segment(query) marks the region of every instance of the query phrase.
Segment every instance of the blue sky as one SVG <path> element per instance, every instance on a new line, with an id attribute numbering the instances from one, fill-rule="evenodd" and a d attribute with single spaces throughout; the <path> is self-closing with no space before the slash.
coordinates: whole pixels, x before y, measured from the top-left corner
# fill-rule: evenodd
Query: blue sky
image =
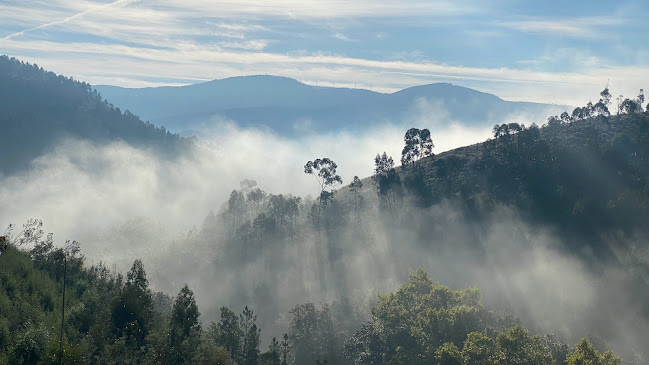
<path id="1" fill-rule="evenodd" d="M 270 74 L 292 77 L 307 83 L 325 86 L 358 87 L 387 92 L 424 83 L 449 82 L 493 93 L 506 99 L 563 103 L 579 105 L 595 97 L 608 80 L 614 94 L 635 95 L 641 87 L 649 87 L 649 0 L 597 1 L 527 1 L 511 0 L 419 1 L 284 0 L 278 1 L 239 0 L 235 1 L 191 0 L 0 0 L 0 52 L 91 83 L 133 87 L 186 84 L 239 75 Z"/>

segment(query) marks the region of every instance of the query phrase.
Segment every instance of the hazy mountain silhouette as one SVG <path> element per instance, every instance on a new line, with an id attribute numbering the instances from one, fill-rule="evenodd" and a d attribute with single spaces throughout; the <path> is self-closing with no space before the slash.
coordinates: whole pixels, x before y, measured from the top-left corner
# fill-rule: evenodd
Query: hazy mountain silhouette
<path id="1" fill-rule="evenodd" d="M 111 86 L 96 86 L 101 95 L 117 106 L 130 110 L 145 120 L 164 125 L 172 130 L 186 133 L 209 125 L 220 118 L 231 119 L 242 127 L 265 126 L 281 134 L 295 134 L 307 129 L 317 131 L 321 130 L 360 129 L 373 125 L 379 122 L 410 123 L 414 115 L 428 112 L 442 112 L 451 121 L 456 121 L 466 125 L 490 125 L 513 116 L 537 117 L 544 121 L 545 116 L 565 110 L 565 106 L 520 102 L 509 102 L 490 94 L 446 83 L 439 83 L 413 87 L 389 94 L 357 89 L 311 86 L 290 78 L 260 75 L 235 77 L 180 87 L 163 87 L 134 89 Z"/>

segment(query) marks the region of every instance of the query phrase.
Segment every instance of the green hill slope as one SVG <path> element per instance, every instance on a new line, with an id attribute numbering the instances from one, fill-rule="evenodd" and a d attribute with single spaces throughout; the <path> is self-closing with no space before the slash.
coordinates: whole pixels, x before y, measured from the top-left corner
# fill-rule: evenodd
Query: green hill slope
<path id="1" fill-rule="evenodd" d="M 29 165 L 30 161 L 52 148 L 63 137 L 72 137 L 101 142 L 122 140 L 135 146 L 154 149 L 165 156 L 172 156 L 180 150 L 191 145 L 190 141 L 170 133 L 163 127 L 158 128 L 147 122 L 143 122 L 136 116 L 127 111 L 122 111 L 107 102 L 88 84 L 46 71 L 36 65 L 31 65 L 6 56 L 0 56 L 0 129 L 2 133 L 2 153 L 0 153 L 0 173 L 10 173 L 26 169 Z"/>
<path id="2" fill-rule="evenodd" d="M 515 134 L 502 136 L 476 145 L 461 148 L 419 161 L 414 168 L 400 169 L 404 188 L 416 197 L 418 203 L 425 206 L 447 199 L 461 204 L 467 213 L 475 217 L 499 204 L 516 207 L 531 223 L 556 225 L 566 234 L 575 235 L 592 241 L 605 232 L 620 231 L 630 234 L 636 230 L 645 230 L 649 215 L 649 113 L 592 118 L 561 124 L 550 124 L 540 128 L 534 126 Z M 606 247 L 593 247 L 599 250 Z"/>

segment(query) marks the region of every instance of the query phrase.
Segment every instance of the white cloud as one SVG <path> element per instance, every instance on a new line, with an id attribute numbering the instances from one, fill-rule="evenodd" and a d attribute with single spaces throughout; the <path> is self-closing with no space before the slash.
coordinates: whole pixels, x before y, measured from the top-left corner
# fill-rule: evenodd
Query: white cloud
<path id="1" fill-rule="evenodd" d="M 528 33 L 550 34 L 563 37 L 588 38 L 602 38 L 606 33 L 602 32 L 600 28 L 608 26 L 618 25 L 624 22 L 623 18 L 617 17 L 612 15 L 604 17 L 593 17 L 569 18 L 557 20 L 541 19 L 528 19 L 519 21 L 503 22 L 497 24 Z"/>
<path id="2" fill-rule="evenodd" d="M 95 12 L 105 11 L 107 8 L 115 6 L 122 6 L 139 0 L 119 0 L 106 4 L 100 5 L 64 18 L 65 19 L 57 20 L 53 21 L 13 33 L 6 36 L 2 39 L 9 39 L 23 35 L 24 33 L 53 26 L 62 24 L 67 23 L 73 21 L 78 18 L 82 17 L 90 13 Z"/>
<path id="3" fill-rule="evenodd" d="M 340 40 L 350 42 L 348 41 L 352 41 L 351 39 L 344 34 L 340 32 L 336 32 L 331 36 L 334 38 Z"/>
<path id="4" fill-rule="evenodd" d="M 225 48 L 233 48 L 238 49 L 249 50 L 260 51 L 264 49 L 268 46 L 268 42 L 264 40 L 251 40 L 249 41 L 239 42 L 235 41 L 221 42 L 218 43 L 219 46 Z"/>
<path id="5" fill-rule="evenodd" d="M 343 21 L 349 17 L 406 17 L 405 20 L 423 16 L 454 16 L 480 11 L 473 3 L 457 6 L 444 1 L 378 2 L 332 0 L 324 1 L 303 1 L 285 0 L 269 3 L 253 1 L 224 1 L 192 0 L 186 1 L 168 0 L 160 2 L 120 0 L 111 2 L 56 0 L 43 7 L 36 7 L 25 2 L 12 1 L 7 5 L 0 5 L 0 21 L 18 30 L 0 40 L 0 48 L 6 53 L 38 64 L 51 70 L 96 84 L 110 84 L 132 87 L 179 84 L 225 77 L 256 74 L 271 74 L 292 77 L 313 84 L 366 88 L 378 91 L 389 92 L 415 85 L 441 81 L 452 82 L 495 94 L 508 100 L 523 100 L 575 105 L 584 103 L 610 79 L 612 86 L 623 94 L 636 93 L 649 74 L 649 67 L 638 61 L 639 66 L 609 66 L 599 57 L 582 57 L 574 72 L 539 71 L 549 62 L 544 56 L 519 63 L 520 67 L 471 67 L 438 63 L 411 52 L 405 53 L 403 59 L 387 60 L 364 58 L 313 51 L 269 51 L 269 45 L 278 45 L 285 49 L 280 33 L 263 21 L 271 18 L 291 16 L 310 21 L 335 18 Z M 595 27 L 617 24 L 622 18 L 589 17 L 568 20 L 524 19 L 499 25 L 530 32 L 556 32 L 567 35 L 582 36 L 593 33 Z M 351 40 L 337 21 L 338 26 L 330 29 L 335 39 Z M 52 32 L 47 38 L 37 37 L 44 29 Z M 82 41 L 89 36 L 99 37 L 99 41 Z M 35 34 L 21 33 L 27 29 L 36 29 Z"/>
<path id="6" fill-rule="evenodd" d="M 254 52 L 225 50 L 216 45 L 203 45 L 189 42 L 172 44 L 172 48 L 146 48 L 118 44 L 64 43 L 45 41 L 21 41 L 11 39 L 0 41 L 0 47 L 10 53 L 22 53 L 38 48 L 43 56 L 25 59 L 51 70 L 78 78 L 82 74 L 84 80 L 96 84 L 98 80 L 104 81 L 109 76 L 128 81 L 120 86 L 142 86 L 142 75 L 185 80 L 197 79 L 201 80 L 253 74 L 270 74 L 287 76 L 314 83 L 319 81 L 321 86 L 330 85 L 367 88 L 380 91 L 393 91 L 420 84 L 441 81 L 450 81 L 495 94 L 508 100 L 523 100 L 578 105 L 587 102 L 590 97 L 597 95 L 603 85 L 609 80 L 613 89 L 622 94 L 635 94 L 639 88 L 646 87 L 643 82 L 649 75 L 649 66 L 605 66 L 593 67 L 573 72 L 546 72 L 523 69 L 466 67 L 447 65 L 424 61 L 383 61 L 317 53 L 295 55 L 266 52 Z M 170 81 L 160 81 L 166 85 Z"/>

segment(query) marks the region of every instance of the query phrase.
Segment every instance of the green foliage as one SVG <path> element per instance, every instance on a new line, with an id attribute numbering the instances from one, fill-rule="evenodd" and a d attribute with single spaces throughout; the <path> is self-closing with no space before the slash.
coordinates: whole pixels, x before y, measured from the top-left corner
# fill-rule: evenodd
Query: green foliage
<path id="1" fill-rule="evenodd" d="M 440 346 L 446 346 L 444 351 L 450 351 L 450 346 L 445 343 L 452 343 L 456 348 L 462 344 L 470 333 L 492 331 L 505 321 L 500 320 L 498 316 L 483 307 L 479 290 L 475 287 L 461 290 L 453 290 L 431 280 L 423 269 L 419 269 L 410 276 L 410 282 L 404 285 L 394 293 L 379 296 L 377 304 L 372 308 L 372 322 L 363 326 L 345 344 L 345 356 L 355 364 L 388 363 L 425 364 L 431 358 L 435 357 Z M 466 353 L 468 357 L 478 358 L 481 353 L 480 347 L 484 345 L 476 335 L 471 335 L 471 341 L 467 344 Z M 458 361 L 463 361 L 458 349 Z"/>
<path id="2" fill-rule="evenodd" d="M 113 310 L 112 314 L 114 329 L 117 337 L 124 337 L 127 344 L 132 346 L 137 349 L 142 347 L 149 332 L 153 318 L 152 313 L 153 308 L 152 295 L 148 287 L 148 281 L 141 260 L 135 260 L 132 267 L 128 273 L 126 284 L 113 306 Z"/>
<path id="3" fill-rule="evenodd" d="M 293 316 L 288 333 L 279 341 L 273 337 L 267 352 L 259 353 L 260 333 L 253 310 L 246 307 L 239 317 L 224 306 L 219 323 L 212 323 L 205 334 L 201 329 L 198 308 L 192 291 L 185 285 L 174 300 L 170 315 L 155 310 L 142 262 L 136 259 L 124 282 L 121 275 L 108 271 L 102 264 L 85 269 L 82 265 L 70 265 L 68 275 L 72 278 L 66 305 L 69 314 L 65 318 L 64 364 L 168 364 L 277 365 L 326 363 L 377 364 L 429 364 L 431 360 L 438 364 L 485 365 L 553 364 L 562 362 L 562 355 L 568 364 L 619 365 L 622 361 L 609 350 L 601 354 L 584 338 L 568 356 L 567 346 L 550 336 L 530 335 L 520 324 L 499 333 L 508 321 L 483 308 L 478 289 L 453 290 L 429 279 L 425 271 L 419 269 L 410 276 L 410 281 L 394 293 L 381 295 L 372 310 L 373 320 L 361 326 L 343 345 L 341 340 L 344 336 L 328 305 L 317 307 L 311 303 L 296 306 L 291 312 Z M 33 252 L 33 258 L 19 250 L 8 251 L 2 258 L 3 269 L 0 273 L 0 302 L 6 310 L 0 312 L 0 362 L 10 364 L 58 364 L 59 294 L 60 282 L 55 281 L 59 273 L 55 259 L 63 252 L 42 241 Z M 115 318 L 116 308 L 121 306 L 128 309 Z M 42 298 L 52 296 L 51 304 Z M 116 321 L 121 316 L 128 319 Z"/>
<path id="4" fill-rule="evenodd" d="M 377 154 L 374 160 L 375 167 L 374 170 L 375 174 L 373 178 L 382 207 L 386 208 L 388 212 L 392 215 L 396 204 L 397 197 L 401 191 L 401 179 L 394 167 L 394 160 L 384 152 L 382 155 Z"/>
<path id="5" fill-rule="evenodd" d="M 222 347 L 211 344 L 205 344 L 203 350 L 203 357 L 200 362 L 201 365 L 235 365 L 235 364 L 227 350 Z"/>
<path id="6" fill-rule="evenodd" d="M 438 365 L 463 365 L 462 358 L 460 351 L 456 345 L 451 342 L 446 342 L 435 351 L 435 358 Z"/>
<path id="7" fill-rule="evenodd" d="M 322 158 L 307 162 L 304 166 L 304 173 L 314 175 L 318 182 L 320 189 L 318 201 L 318 208 L 315 217 L 315 224 L 316 228 L 320 229 L 320 216 L 323 207 L 327 205 L 329 201 L 333 199 L 334 191 L 327 191 L 326 188 L 332 188 L 337 184 L 342 184 L 342 178 L 337 173 L 337 164 L 332 160 L 328 158 Z"/>
<path id="8" fill-rule="evenodd" d="M 256 315 L 254 315 L 253 311 L 246 306 L 239 318 L 239 327 L 243 334 L 241 345 L 240 359 L 238 362 L 242 365 L 253 365 L 257 364 L 259 357 L 260 331 L 256 324 Z"/>
<path id="9" fill-rule="evenodd" d="M 291 347 L 288 335 L 289 334 L 285 333 L 282 338 L 279 349 L 280 355 L 280 361 L 281 359 L 280 365 L 288 365 L 291 352 Z"/>
<path id="10" fill-rule="evenodd" d="M 528 331 L 521 326 L 517 325 L 506 332 L 498 334 L 496 341 L 496 348 L 494 358 L 496 364 L 501 365 L 546 365 L 555 363 L 549 350 L 544 344 L 539 335 L 529 336 Z"/>
<path id="11" fill-rule="evenodd" d="M 464 365 L 483 365 L 488 364 L 492 356 L 494 349 L 494 341 L 489 337 L 482 333 L 476 332 L 472 332 L 468 334 L 463 346 L 462 352 L 461 354 Z"/>
<path id="12" fill-rule="evenodd" d="M 267 352 L 263 353 L 259 356 L 259 363 L 262 365 L 281 365 L 280 352 L 280 344 L 275 337 L 273 337 L 269 346 L 269 350 Z"/>
<path id="13" fill-rule="evenodd" d="M 80 365 L 84 363 L 83 355 L 81 347 L 72 345 L 67 341 L 64 340 L 62 348 L 63 350 L 63 355 L 62 364 L 76 364 Z M 56 365 L 60 364 L 59 338 L 50 342 L 46 348 L 46 352 L 42 359 L 39 361 L 39 365 Z"/>
<path id="14" fill-rule="evenodd" d="M 238 359 L 240 355 L 241 341 L 244 334 L 242 329 L 241 329 L 239 320 L 236 314 L 225 306 L 220 309 L 220 321 L 217 323 L 212 322 L 208 328 L 207 335 L 213 342 L 227 351 L 233 359 Z"/>
<path id="15" fill-rule="evenodd" d="M 620 365 L 622 361 L 620 357 L 613 354 L 611 350 L 609 350 L 601 354 L 596 350 L 587 338 L 582 338 L 578 343 L 575 349 L 575 351 L 567 356 L 566 360 L 568 365 Z"/>
<path id="16" fill-rule="evenodd" d="M 200 338 L 201 326 L 199 320 L 200 314 L 192 291 L 185 285 L 180 291 L 175 299 L 170 320 L 169 337 L 169 341 L 171 357 L 171 363 L 182 363 L 193 358 Z"/>
<path id="17" fill-rule="evenodd" d="M 314 361 L 326 359 L 332 363 L 339 363 L 343 360 L 342 351 L 342 345 L 339 330 L 331 315 L 329 306 L 325 304 L 319 309 L 312 303 L 307 303 L 294 307 L 290 312 L 293 316 L 289 329 L 288 338 L 290 342 L 290 347 L 294 357 L 293 364 L 303 364 L 316 363 Z"/>
<path id="18" fill-rule="evenodd" d="M 434 146 L 431 136 L 430 131 L 427 129 L 410 128 L 406 133 L 404 137 L 405 146 L 402 151 L 401 163 L 404 169 L 412 165 L 414 167 L 416 162 L 421 159 L 432 155 L 432 149 Z"/>

